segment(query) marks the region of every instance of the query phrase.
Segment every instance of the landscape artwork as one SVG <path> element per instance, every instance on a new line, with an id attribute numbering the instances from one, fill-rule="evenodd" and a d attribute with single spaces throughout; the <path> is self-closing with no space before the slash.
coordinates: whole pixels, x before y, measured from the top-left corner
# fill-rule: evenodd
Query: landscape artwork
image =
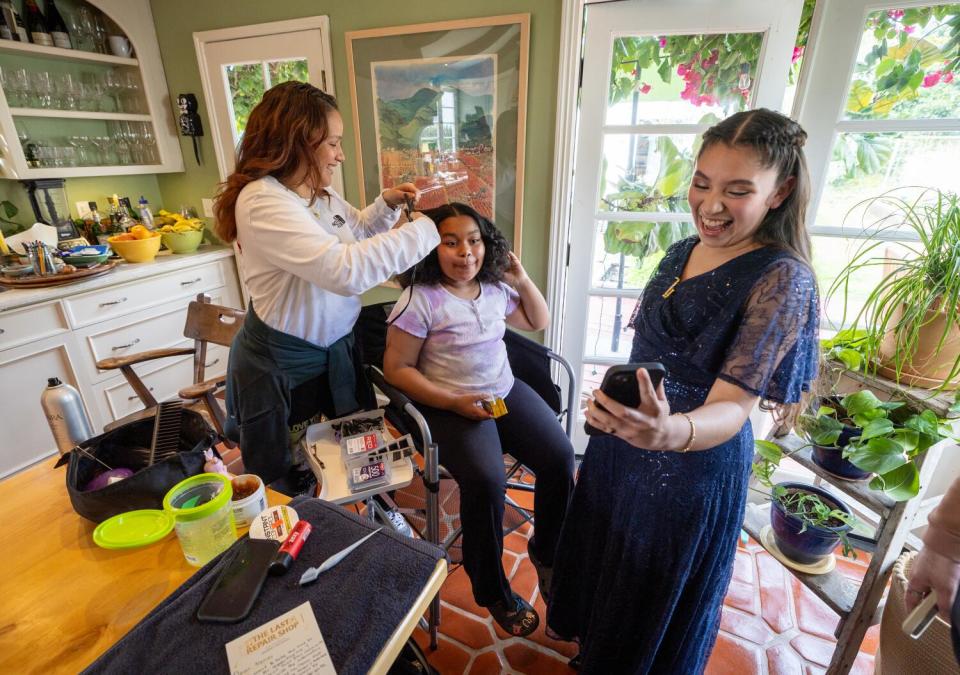
<path id="1" fill-rule="evenodd" d="M 452 201 L 466 203 L 488 218 L 494 218 L 496 186 L 495 138 L 496 98 L 496 55 L 486 55 L 372 62 L 371 66 L 381 190 L 405 182 L 413 182 L 423 194 L 417 210 L 429 209 Z"/>

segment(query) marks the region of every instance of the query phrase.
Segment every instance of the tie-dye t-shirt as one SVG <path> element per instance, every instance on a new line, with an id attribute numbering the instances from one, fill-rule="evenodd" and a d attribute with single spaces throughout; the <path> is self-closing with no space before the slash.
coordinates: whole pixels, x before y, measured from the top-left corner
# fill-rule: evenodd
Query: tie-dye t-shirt
<path id="1" fill-rule="evenodd" d="M 486 393 L 505 398 L 513 386 L 514 378 L 507 359 L 506 346 L 502 339 L 505 331 L 505 318 L 519 306 L 519 294 L 505 283 L 483 284 L 478 298 L 466 300 L 454 295 L 441 284 L 429 286 L 415 285 L 405 290 L 396 304 L 388 321 L 396 320 L 392 325 L 416 337 L 424 339 L 416 368 L 431 382 L 455 391 Z"/>

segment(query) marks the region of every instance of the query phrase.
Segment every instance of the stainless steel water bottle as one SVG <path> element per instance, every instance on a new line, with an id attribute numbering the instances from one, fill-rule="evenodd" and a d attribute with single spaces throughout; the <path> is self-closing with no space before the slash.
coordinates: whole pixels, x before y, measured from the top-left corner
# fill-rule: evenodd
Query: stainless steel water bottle
<path id="1" fill-rule="evenodd" d="M 61 454 L 68 452 L 80 443 L 94 436 L 91 424 L 79 392 L 72 386 L 62 383 L 58 377 L 48 378 L 48 384 L 41 396 L 41 404 L 53 435 Z"/>

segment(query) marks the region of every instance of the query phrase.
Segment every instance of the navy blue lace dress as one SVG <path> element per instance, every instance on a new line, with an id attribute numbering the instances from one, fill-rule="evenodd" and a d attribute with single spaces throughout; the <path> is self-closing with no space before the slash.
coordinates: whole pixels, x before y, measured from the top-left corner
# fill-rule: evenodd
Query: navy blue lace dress
<path id="1" fill-rule="evenodd" d="M 639 449 L 613 436 L 594 436 L 588 445 L 557 551 L 547 625 L 563 638 L 580 640 L 581 673 L 664 673 L 688 675 L 703 672 L 717 636 L 722 601 L 730 581 L 745 504 L 754 444 L 749 419 L 732 439 L 711 449 L 683 454 Z M 750 251 L 709 272 L 678 283 L 667 298 L 662 297 L 679 277 L 698 238 L 694 237 L 672 245 L 644 291 L 634 322 L 635 334 L 631 362 L 659 361 L 669 370 L 665 388 L 673 412 L 687 412 L 701 406 L 717 377 L 770 401 L 796 403 L 815 375 L 818 340 L 818 293 L 812 270 L 786 252 L 770 246 Z"/>

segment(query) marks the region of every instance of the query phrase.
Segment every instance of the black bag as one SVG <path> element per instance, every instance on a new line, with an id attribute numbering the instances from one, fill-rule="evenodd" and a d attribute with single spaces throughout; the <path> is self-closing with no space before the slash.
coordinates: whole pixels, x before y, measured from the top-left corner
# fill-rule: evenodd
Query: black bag
<path id="1" fill-rule="evenodd" d="M 186 409 L 182 411 L 178 452 L 165 458 L 157 458 L 152 466 L 147 466 L 154 425 L 154 417 L 134 421 L 83 442 L 80 446 L 87 454 L 76 448 L 63 456 L 56 466 L 67 463 L 66 486 L 74 510 L 83 517 L 98 523 L 117 514 L 138 509 L 161 509 L 164 496 L 175 484 L 189 477 L 203 472 L 205 450 L 213 447 L 219 437 L 199 413 Z M 112 468 L 127 468 L 136 472 L 132 476 L 97 490 L 87 491 L 82 490 L 96 475 L 107 469 L 88 455 L 92 455 Z"/>

